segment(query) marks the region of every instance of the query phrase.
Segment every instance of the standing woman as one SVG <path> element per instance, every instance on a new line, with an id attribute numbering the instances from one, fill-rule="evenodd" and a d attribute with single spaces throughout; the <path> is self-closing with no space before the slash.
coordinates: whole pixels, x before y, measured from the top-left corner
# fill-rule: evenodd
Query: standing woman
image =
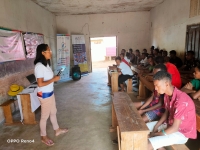
<path id="1" fill-rule="evenodd" d="M 38 91 L 37 95 L 39 99 L 41 106 L 41 112 L 40 127 L 41 141 L 48 146 L 50 146 L 54 145 L 54 142 L 50 139 L 48 137 L 46 133 L 46 127 L 47 119 L 50 117 L 51 122 L 55 131 L 55 136 L 68 132 L 68 129 L 60 129 L 57 122 L 56 112 L 57 112 L 54 94 L 53 89 L 54 91 L 54 82 L 59 80 L 61 78 L 58 76 L 54 76 L 52 69 L 50 67 L 50 61 L 52 54 L 52 52 L 47 44 L 40 44 L 39 46 L 38 44 L 36 56 L 34 63 L 35 65 L 35 75 L 37 79 L 38 89 Z"/>

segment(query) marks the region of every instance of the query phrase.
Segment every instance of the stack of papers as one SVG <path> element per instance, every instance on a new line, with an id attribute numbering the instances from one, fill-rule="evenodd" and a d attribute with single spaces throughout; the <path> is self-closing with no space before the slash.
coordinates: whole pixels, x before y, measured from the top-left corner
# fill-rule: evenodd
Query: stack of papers
<path id="1" fill-rule="evenodd" d="M 34 92 L 35 88 L 28 88 L 24 89 L 21 93 L 18 94 L 22 94 L 33 93 Z"/>

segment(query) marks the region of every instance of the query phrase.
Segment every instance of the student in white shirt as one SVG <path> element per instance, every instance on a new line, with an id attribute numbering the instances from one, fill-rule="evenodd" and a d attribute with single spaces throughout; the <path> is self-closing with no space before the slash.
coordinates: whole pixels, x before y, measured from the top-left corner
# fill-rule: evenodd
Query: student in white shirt
<path id="1" fill-rule="evenodd" d="M 54 145 L 54 142 L 49 138 L 48 137 L 46 133 L 46 127 L 47 119 L 50 117 L 51 122 L 55 131 L 55 136 L 68 132 L 68 129 L 63 129 L 59 128 L 57 121 L 56 112 L 57 112 L 54 94 L 53 89 L 54 91 L 54 82 L 59 80 L 61 78 L 58 76 L 54 76 L 52 69 L 50 67 L 50 61 L 52 54 L 50 49 L 48 45 L 46 44 L 39 44 L 37 48 L 36 57 L 34 62 L 35 66 L 35 70 L 34 70 L 38 85 L 38 91 L 37 95 L 41 105 L 41 110 L 40 129 L 41 141 L 48 146 L 50 146 Z"/>
<path id="2" fill-rule="evenodd" d="M 130 67 L 125 63 L 121 61 L 121 57 L 116 57 L 115 59 L 118 69 L 119 74 L 118 81 L 119 86 L 121 87 L 121 91 L 124 91 L 124 86 L 123 84 L 125 81 L 133 76 L 133 73 Z"/>
<path id="3" fill-rule="evenodd" d="M 146 66 L 148 63 L 148 54 L 146 53 L 142 53 L 142 58 L 141 56 L 142 60 L 140 61 L 140 65 Z"/>

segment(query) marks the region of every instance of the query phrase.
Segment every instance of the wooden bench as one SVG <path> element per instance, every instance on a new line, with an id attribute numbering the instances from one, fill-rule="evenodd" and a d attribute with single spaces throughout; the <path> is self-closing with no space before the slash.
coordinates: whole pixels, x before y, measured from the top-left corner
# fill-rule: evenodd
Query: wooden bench
<path id="1" fill-rule="evenodd" d="M 1 105 L 0 105 L 3 109 L 5 120 L 5 125 L 9 125 L 18 124 L 20 123 L 21 125 L 21 122 L 17 122 L 13 121 L 12 112 L 11 108 L 11 104 L 13 104 L 15 100 L 9 100 L 5 102 Z"/>
<path id="2" fill-rule="evenodd" d="M 112 66 L 108 66 L 107 71 L 108 81 L 108 85 L 111 85 L 111 77 L 109 72 L 111 72 L 109 71 L 114 69 L 114 67 Z"/>
<path id="3" fill-rule="evenodd" d="M 119 149 L 124 150 L 145 150 L 147 149 L 148 141 L 148 137 L 149 131 L 145 123 L 142 119 L 137 110 L 133 105 L 133 104 L 128 94 L 124 92 L 114 92 L 112 98 L 113 103 L 112 108 L 112 128 L 118 129 L 117 128 L 118 125 L 119 126 L 118 133 L 119 142 L 118 140 Z"/>
<path id="4" fill-rule="evenodd" d="M 177 145 L 173 145 L 171 146 L 173 150 L 189 150 L 189 149 L 186 145 L 182 144 L 175 144 Z"/>
<path id="5" fill-rule="evenodd" d="M 148 93 L 147 95 L 147 89 L 151 91 L 152 93 L 154 91 L 154 87 L 153 82 L 148 81 L 143 75 L 139 74 L 139 94 L 137 98 L 138 99 L 143 99 L 147 98 Z"/>
<path id="6" fill-rule="evenodd" d="M 112 94 L 114 92 L 118 92 L 118 72 L 111 72 L 110 77 L 111 75 L 111 84 Z M 131 93 L 132 91 L 132 79 L 128 79 L 127 82 L 127 93 Z"/>

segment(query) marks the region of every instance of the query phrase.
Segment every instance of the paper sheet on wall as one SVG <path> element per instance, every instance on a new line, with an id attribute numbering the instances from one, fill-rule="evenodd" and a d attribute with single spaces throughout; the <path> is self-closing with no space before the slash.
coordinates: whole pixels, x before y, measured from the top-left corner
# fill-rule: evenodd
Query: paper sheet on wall
<path id="1" fill-rule="evenodd" d="M 25 57 L 25 53 L 23 43 L 22 36 L 20 32 L 14 31 L 9 31 L 0 29 L 0 62 L 3 62 L 17 60 L 23 60 L 27 57 Z"/>
<path id="2" fill-rule="evenodd" d="M 26 53 L 27 58 L 35 58 L 36 54 L 36 50 L 38 45 L 44 43 L 44 36 L 40 34 L 32 33 L 27 33 L 23 34 L 23 36 L 25 45 L 25 49 L 27 54 Z"/>

